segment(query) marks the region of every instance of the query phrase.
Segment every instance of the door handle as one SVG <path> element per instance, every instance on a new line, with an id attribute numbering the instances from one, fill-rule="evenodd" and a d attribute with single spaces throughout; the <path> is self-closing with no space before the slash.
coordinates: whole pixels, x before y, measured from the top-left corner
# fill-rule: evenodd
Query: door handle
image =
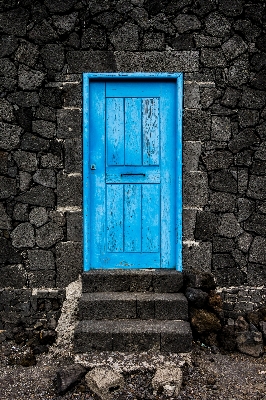
<path id="1" fill-rule="evenodd" d="M 143 173 L 124 173 L 120 175 L 123 176 L 136 176 L 141 175 L 139 176 L 144 176 L 147 174 Z"/>

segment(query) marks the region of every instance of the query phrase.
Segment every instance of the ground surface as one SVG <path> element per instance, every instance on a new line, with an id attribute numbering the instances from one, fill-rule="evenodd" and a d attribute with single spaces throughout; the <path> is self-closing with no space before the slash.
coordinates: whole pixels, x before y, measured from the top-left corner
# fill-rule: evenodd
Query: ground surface
<path id="1" fill-rule="evenodd" d="M 209 349 L 199 345 L 195 345 L 192 354 L 191 363 L 185 362 L 183 366 L 183 384 L 179 396 L 174 398 L 180 400 L 186 399 L 199 400 L 224 399 L 228 400 L 245 399 L 266 400 L 266 356 L 257 359 L 237 353 L 223 354 L 217 350 L 213 352 Z M 8 345 L 2 348 L 0 371 L 0 400 L 6 400 L 25 399 L 29 400 L 33 399 L 56 400 L 63 399 L 90 400 L 99 398 L 89 390 L 83 382 L 63 396 L 57 396 L 55 386 L 53 382 L 58 369 L 65 367 L 73 362 L 70 358 L 61 358 L 50 354 L 37 356 L 37 364 L 29 367 L 24 367 L 20 365 L 10 365 L 19 355 L 21 351 L 20 347 Z M 119 400 L 134 400 L 171 399 L 161 394 L 154 396 L 152 391 L 151 380 L 155 371 L 129 371 L 124 375 L 126 383 L 125 388 L 116 393 L 113 398 Z"/>

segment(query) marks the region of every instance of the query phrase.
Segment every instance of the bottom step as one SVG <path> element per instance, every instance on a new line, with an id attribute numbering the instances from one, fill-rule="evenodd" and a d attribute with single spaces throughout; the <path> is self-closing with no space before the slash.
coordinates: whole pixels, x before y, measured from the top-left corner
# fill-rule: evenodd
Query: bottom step
<path id="1" fill-rule="evenodd" d="M 76 353 L 83 353 L 91 351 L 118 351 L 122 352 L 133 351 L 145 351 L 149 350 L 165 352 L 182 353 L 191 351 L 192 339 L 192 334 L 189 322 L 174 320 L 89 320 L 79 321 L 75 331 L 74 342 L 74 349 Z"/>

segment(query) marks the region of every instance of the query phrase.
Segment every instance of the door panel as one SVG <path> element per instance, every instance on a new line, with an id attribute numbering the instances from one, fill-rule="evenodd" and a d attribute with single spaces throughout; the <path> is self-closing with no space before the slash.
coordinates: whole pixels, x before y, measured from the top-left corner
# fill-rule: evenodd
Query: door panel
<path id="1" fill-rule="evenodd" d="M 175 268 L 176 259 L 175 254 L 176 235 L 175 230 L 175 190 L 176 186 L 175 165 L 176 161 L 175 108 L 176 87 L 174 82 L 139 82 L 125 81 L 99 82 L 95 81 L 90 83 L 90 162 L 91 168 L 89 181 L 91 201 L 90 216 L 90 268 Z"/>

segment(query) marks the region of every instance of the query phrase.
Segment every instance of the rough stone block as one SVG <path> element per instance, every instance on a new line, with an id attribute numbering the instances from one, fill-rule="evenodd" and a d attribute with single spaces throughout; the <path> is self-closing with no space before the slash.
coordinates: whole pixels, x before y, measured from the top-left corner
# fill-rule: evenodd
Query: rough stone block
<path id="1" fill-rule="evenodd" d="M 58 44 L 47 44 L 41 48 L 41 55 L 45 66 L 49 71 L 49 69 L 59 71 L 63 68 L 65 55 L 64 54 L 64 48 L 62 45 Z"/>
<path id="2" fill-rule="evenodd" d="M 9 122 L 14 122 L 15 120 L 14 112 L 13 111 L 13 107 L 8 101 L 4 99 L 0 99 L 0 120 L 6 121 Z"/>
<path id="3" fill-rule="evenodd" d="M 138 26 L 130 22 L 126 22 L 121 28 L 118 28 L 114 30 L 110 36 L 110 40 L 113 45 L 115 50 L 128 51 L 133 51 L 138 50 L 139 44 L 139 37 Z"/>
<path id="4" fill-rule="evenodd" d="M 60 108 L 62 105 L 62 100 L 61 95 L 62 97 L 62 91 L 60 88 L 56 87 L 47 87 L 49 88 L 44 88 L 40 93 L 40 101 L 42 105 L 54 108 Z"/>
<path id="5" fill-rule="evenodd" d="M 186 172 L 198 171 L 199 159 L 201 152 L 201 142 L 199 141 L 184 141 L 183 144 L 183 171 Z"/>
<path id="6" fill-rule="evenodd" d="M 57 281 L 56 283 L 58 287 L 65 287 L 73 281 L 77 280 L 80 273 L 82 273 L 82 257 L 81 244 L 76 242 L 63 242 L 56 245 L 56 255 L 57 277 Z"/>
<path id="7" fill-rule="evenodd" d="M 239 106 L 245 108 L 257 109 L 261 109 L 265 104 L 266 99 L 266 95 L 264 91 L 250 88 L 246 87 L 243 91 L 242 97 Z"/>
<path id="8" fill-rule="evenodd" d="M 221 46 L 227 60 L 230 61 L 237 57 L 246 51 L 248 47 L 247 45 L 240 36 L 236 35 L 232 37 L 226 42 Z"/>
<path id="9" fill-rule="evenodd" d="M 234 214 L 232 213 L 226 213 L 222 215 L 221 219 L 221 223 L 217 232 L 221 235 L 225 237 L 232 238 L 236 237 L 242 233 L 243 233 L 243 229 L 241 227 Z"/>
<path id="10" fill-rule="evenodd" d="M 22 150 L 31 151 L 37 152 L 40 151 L 48 150 L 49 146 L 49 141 L 40 137 L 27 132 L 22 136 L 21 147 Z"/>
<path id="11" fill-rule="evenodd" d="M 11 150 L 17 147 L 20 141 L 20 137 L 22 132 L 21 128 L 15 125 L 12 125 L 0 122 L 0 129 L 1 133 L 0 138 L 0 148 L 6 150 Z"/>
<path id="12" fill-rule="evenodd" d="M 266 277 L 266 270 L 265 266 L 266 265 L 249 263 L 248 266 L 247 277 L 247 281 L 248 285 L 253 286 L 264 286 Z"/>
<path id="13" fill-rule="evenodd" d="M 44 270 L 40 271 L 32 271 L 28 272 L 28 276 L 29 286 L 33 288 L 53 288 L 55 287 L 55 283 L 56 275 L 55 271 L 49 270 Z"/>
<path id="14" fill-rule="evenodd" d="M 39 247 L 44 248 L 48 248 L 52 246 L 56 243 L 64 238 L 63 229 L 53 222 L 48 222 L 48 223 L 36 229 L 36 243 Z"/>
<path id="15" fill-rule="evenodd" d="M 32 122 L 32 130 L 42 136 L 46 138 L 51 139 L 55 136 L 55 123 L 49 121 L 41 120 L 37 120 Z"/>
<path id="16" fill-rule="evenodd" d="M 0 40 L 0 53 L 2 56 L 3 57 L 9 56 L 16 51 L 16 50 L 18 46 L 18 40 L 15 36 L 11 35 L 2 35 L 1 39 Z"/>
<path id="17" fill-rule="evenodd" d="M 3 204 L 0 203 L 0 229 L 11 229 L 11 219 L 8 214 L 7 214 Z"/>
<path id="18" fill-rule="evenodd" d="M 228 117 L 213 116 L 212 119 L 211 136 L 212 140 L 221 141 L 226 141 L 230 139 L 231 135 L 231 127 L 230 118 Z"/>
<path id="19" fill-rule="evenodd" d="M 185 353 L 191 351 L 192 335 L 190 325 L 188 322 L 182 321 L 167 321 L 169 322 L 162 327 L 161 336 L 161 346 L 160 350 L 163 352 L 169 352 L 178 353 L 183 352 Z M 172 326 L 171 322 L 177 323 L 177 326 Z"/>
<path id="20" fill-rule="evenodd" d="M 232 252 L 235 248 L 235 244 L 233 240 L 234 239 L 229 238 L 219 237 L 220 236 L 215 236 L 213 239 L 213 252 L 216 253 L 223 253 Z"/>
<path id="21" fill-rule="evenodd" d="M 28 250 L 29 268 L 31 271 L 35 270 L 39 271 L 40 270 L 54 270 L 55 268 L 55 262 L 53 253 L 51 251 L 39 250 Z"/>
<path id="22" fill-rule="evenodd" d="M 15 54 L 15 60 L 23 64 L 33 67 L 35 64 L 39 55 L 39 53 L 38 46 L 32 43 L 25 40 L 23 40 L 20 44 L 19 48 L 18 49 Z"/>
<path id="23" fill-rule="evenodd" d="M 16 194 L 16 180 L 14 179 L 8 178 L 4 176 L 0 176 L 0 199 L 4 199 L 14 195 Z"/>
<path id="24" fill-rule="evenodd" d="M 255 263 L 262 264 L 266 264 L 266 240 L 265 238 L 260 236 L 256 236 L 253 241 L 250 248 L 249 255 L 249 261 Z"/>
<path id="25" fill-rule="evenodd" d="M 209 175 L 210 178 L 209 185 L 211 189 L 223 192 L 233 193 L 237 193 L 237 182 L 236 180 L 230 172 L 226 170 L 221 170 L 219 171 L 211 172 Z"/>
<path id="26" fill-rule="evenodd" d="M 145 296 L 137 297 L 137 301 L 136 312 L 137 318 L 144 319 L 154 319 L 155 315 L 155 308 L 154 299 L 150 296 L 147 293 L 147 296 Z"/>
<path id="27" fill-rule="evenodd" d="M 56 31 L 52 28 L 51 24 L 46 20 L 42 20 L 41 22 L 37 22 L 34 26 L 29 32 L 28 35 L 29 35 L 29 39 L 38 44 L 43 44 L 48 43 L 57 39 L 57 35 Z"/>
<path id="28" fill-rule="evenodd" d="M 205 21 L 206 29 L 207 33 L 208 33 L 212 36 L 221 37 L 225 37 L 230 34 L 231 26 L 230 22 L 223 16 L 219 13 L 217 12 L 213 12 L 208 15 Z"/>
<path id="29" fill-rule="evenodd" d="M 28 67 L 20 66 L 19 65 L 18 76 L 18 83 L 20 88 L 24 90 L 33 90 L 37 89 L 41 86 L 43 81 L 44 81 L 45 75 L 43 72 L 29 69 Z"/>
<path id="30" fill-rule="evenodd" d="M 11 245 L 11 241 L 6 239 L 3 237 L 1 237 L 0 240 L 0 263 L 3 264 L 7 262 L 10 263 L 20 263 L 22 259 L 21 255 L 17 252 L 15 248 Z"/>
<path id="31" fill-rule="evenodd" d="M 62 169 L 63 167 L 63 162 L 61 157 L 55 154 L 49 153 L 48 154 L 41 156 L 41 167 L 46 168 L 58 168 Z"/>
<path id="32" fill-rule="evenodd" d="M 80 173 L 82 169 L 82 153 L 81 138 L 78 138 L 74 139 L 66 139 L 64 144 L 65 148 L 65 169 L 67 173 L 71 173 L 76 172 Z"/>
<path id="33" fill-rule="evenodd" d="M 1 269 L 1 275 L 0 286 L 3 288 L 18 288 L 16 289 L 22 288 L 27 286 L 27 275 L 23 265 L 19 264 L 18 265 L 14 265 L 2 266 Z"/>
<path id="34" fill-rule="evenodd" d="M 265 235 L 266 233 L 266 214 L 254 213 L 244 222 L 244 229 L 255 233 L 258 235 Z"/>
<path id="35" fill-rule="evenodd" d="M 212 247 L 211 243 L 205 242 L 198 242 L 200 243 L 183 244 L 183 267 L 185 272 L 194 269 L 205 272 L 211 272 Z"/>
<path id="36" fill-rule="evenodd" d="M 209 112 L 205 112 L 198 110 L 185 110 L 184 115 L 183 130 L 184 128 L 183 136 L 184 141 L 210 140 L 211 124 L 211 120 Z"/>
<path id="37" fill-rule="evenodd" d="M 29 172 L 35 171 L 37 168 L 37 161 L 36 154 L 29 152 L 19 150 L 13 153 L 13 157 L 16 163 L 20 170 L 26 171 Z"/>
<path id="38" fill-rule="evenodd" d="M 197 30 L 201 27 L 201 23 L 195 15 L 181 14 L 179 14 L 172 22 L 176 27 L 178 32 L 181 33 Z"/>
<path id="39" fill-rule="evenodd" d="M 22 192 L 29 190 L 32 178 L 30 173 L 21 171 L 19 171 L 19 187 Z"/>
<path id="40" fill-rule="evenodd" d="M 48 207 L 54 207 L 55 205 L 55 196 L 53 190 L 50 188 L 46 188 L 40 185 L 37 185 L 26 192 L 18 196 L 17 197 L 17 201 L 30 204 L 32 205 Z"/>
<path id="41" fill-rule="evenodd" d="M 237 104 L 239 100 L 242 92 L 237 89 L 229 87 L 227 87 L 225 91 L 223 98 L 222 96 L 221 104 L 227 107 L 235 107 Z"/>
<path id="42" fill-rule="evenodd" d="M 50 121 L 52 122 L 56 122 L 56 111 L 55 109 L 48 106 L 41 105 L 37 108 L 35 116 L 37 119 Z"/>
<path id="43" fill-rule="evenodd" d="M 250 175 L 248 188 L 247 195 L 252 198 L 260 200 L 265 200 L 266 198 L 266 176 L 262 176 Z"/>
<path id="44" fill-rule="evenodd" d="M 184 51 L 191 50 L 195 48 L 195 46 L 193 38 L 193 33 L 183 33 L 171 39 L 170 43 L 172 48 L 175 50 L 180 51 Z"/>
<path id="45" fill-rule="evenodd" d="M 58 195 L 57 198 L 57 207 L 73 206 L 77 206 L 81 207 L 82 191 L 82 184 L 81 175 L 67 175 L 59 172 L 57 180 L 58 185 L 57 190 Z"/>
<path id="46" fill-rule="evenodd" d="M 68 110 L 58 110 L 57 117 L 57 122 L 58 126 L 57 131 L 57 137 L 60 138 L 71 138 L 80 137 L 81 135 L 81 113 L 80 111 L 75 109 L 73 110 L 66 109 Z"/>
<path id="47" fill-rule="evenodd" d="M 191 84 L 185 83 L 184 88 L 184 107 L 187 108 L 195 109 L 200 108 L 200 95 L 199 86 L 196 82 L 194 83 L 189 83 Z"/>
<path id="48" fill-rule="evenodd" d="M 244 128 L 257 125 L 259 121 L 259 113 L 257 110 L 253 110 L 247 109 L 249 110 L 239 110 L 238 113 L 238 117 L 239 123 L 241 128 Z"/>
<path id="49" fill-rule="evenodd" d="M 39 97 L 38 93 L 34 92 L 18 91 L 19 92 L 11 93 L 8 97 L 8 101 L 15 104 L 20 107 L 34 107 L 39 105 Z"/>
<path id="50" fill-rule="evenodd" d="M 78 212 L 68 212 L 66 216 L 67 224 L 67 240 L 70 241 L 76 241 L 81 242 L 82 240 L 82 212 L 80 211 Z"/>
<path id="51" fill-rule="evenodd" d="M 30 223 L 26 222 L 27 223 L 22 223 L 15 228 L 10 235 L 12 240 L 12 245 L 17 248 L 32 247 L 35 245 L 35 240 L 34 229 Z"/>
<path id="52" fill-rule="evenodd" d="M 43 186 L 54 188 L 56 188 L 56 180 L 55 171 L 52 169 L 38 169 L 33 176 L 33 181 Z"/>
<path id="53" fill-rule="evenodd" d="M 89 50 L 91 51 L 70 51 L 67 53 L 68 73 L 83 73 L 84 71 L 91 72 L 112 72 L 116 70 L 116 64 L 113 52 L 109 51 L 95 51 Z"/>
<path id="54" fill-rule="evenodd" d="M 201 62 L 204 67 L 212 68 L 221 67 L 226 67 L 226 60 L 221 50 L 207 49 L 202 49 L 201 56 Z"/>
<path id="55" fill-rule="evenodd" d="M 247 354 L 254 357 L 260 357 L 263 353 L 263 342 L 262 333 L 258 331 L 247 331 L 245 332 L 240 332 L 238 333 L 236 338 L 237 348 L 241 353 Z"/>
<path id="56" fill-rule="evenodd" d="M 130 72 L 136 71 L 143 72 L 153 72 L 155 71 L 160 72 L 164 71 L 169 72 L 183 71 L 184 72 L 194 72 L 198 71 L 199 67 L 199 51 L 172 51 L 158 52 L 154 51 L 148 52 L 122 52 L 115 51 L 115 56 L 117 67 L 116 67 L 118 71 L 125 72 L 125 71 Z"/>
<path id="57" fill-rule="evenodd" d="M 222 169 L 226 169 L 233 164 L 234 159 L 232 153 L 228 151 L 224 150 L 222 151 L 216 151 L 212 153 L 208 153 L 204 156 L 202 156 L 202 159 L 208 171 Z"/>
<path id="58" fill-rule="evenodd" d="M 37 227 L 39 227 L 45 224 L 48 220 L 48 215 L 45 208 L 43 207 L 36 207 L 32 209 L 29 215 L 29 222 Z"/>
<path id="59" fill-rule="evenodd" d="M 241 14 L 243 10 L 243 5 L 242 1 L 236 0 L 224 0 L 220 2 L 219 3 L 219 9 L 224 15 L 234 17 L 232 16 L 237 16 Z"/>
<path id="60" fill-rule="evenodd" d="M 250 234 L 246 232 L 242 233 L 237 239 L 238 247 L 242 252 L 247 253 L 249 249 L 253 239 L 253 236 Z"/>
<path id="61" fill-rule="evenodd" d="M 16 202 L 13 212 L 13 218 L 18 221 L 27 221 L 29 220 L 28 205 L 29 204 L 17 203 Z"/>
<path id="62" fill-rule="evenodd" d="M 237 135 L 232 138 L 228 145 L 229 149 L 234 153 L 236 153 L 240 151 L 245 148 L 252 146 L 254 144 L 258 144 L 260 141 L 259 137 L 256 135 L 254 130 L 249 128 L 245 129 Z"/>
<path id="63" fill-rule="evenodd" d="M 202 207 L 207 203 L 208 199 L 208 183 L 207 174 L 203 172 L 191 172 L 184 175 L 183 184 L 183 199 L 185 207 Z"/>
<path id="64" fill-rule="evenodd" d="M 9 156 L 8 152 L 0 151 L 0 174 L 6 174 L 8 170 L 8 154 Z"/>
<path id="65" fill-rule="evenodd" d="M 105 30 L 98 26 L 91 26 L 87 28 L 86 28 L 83 33 L 81 39 L 81 45 L 82 49 L 88 49 L 103 50 L 107 48 L 106 34 Z"/>
<path id="66" fill-rule="evenodd" d="M 81 84 L 73 83 L 67 83 L 63 85 L 62 94 L 62 98 L 64 107 L 76 107 L 81 108 L 81 95 L 82 91 Z"/>
<path id="67" fill-rule="evenodd" d="M 96 368 L 86 374 L 85 378 L 87 386 L 101 398 L 108 400 L 113 398 L 113 391 L 123 388 L 124 384 L 124 380 L 123 375 L 109 368 Z"/>
<path id="68" fill-rule="evenodd" d="M 195 231 L 194 235 L 196 240 L 212 240 L 213 236 L 217 233 L 218 229 L 219 219 L 216 214 L 212 213 L 213 212 L 198 211 L 197 214 L 195 227 Z"/>
<path id="69" fill-rule="evenodd" d="M 194 235 L 195 225 L 196 221 L 196 217 L 197 211 L 192 209 L 183 209 L 183 240 L 187 241 L 188 240 L 195 240 Z"/>
<path id="70" fill-rule="evenodd" d="M 146 32 L 144 35 L 143 39 L 142 48 L 144 50 L 159 50 L 161 51 L 165 49 L 165 37 L 164 33 L 160 32 L 155 32 L 149 33 L 151 32 Z"/>

